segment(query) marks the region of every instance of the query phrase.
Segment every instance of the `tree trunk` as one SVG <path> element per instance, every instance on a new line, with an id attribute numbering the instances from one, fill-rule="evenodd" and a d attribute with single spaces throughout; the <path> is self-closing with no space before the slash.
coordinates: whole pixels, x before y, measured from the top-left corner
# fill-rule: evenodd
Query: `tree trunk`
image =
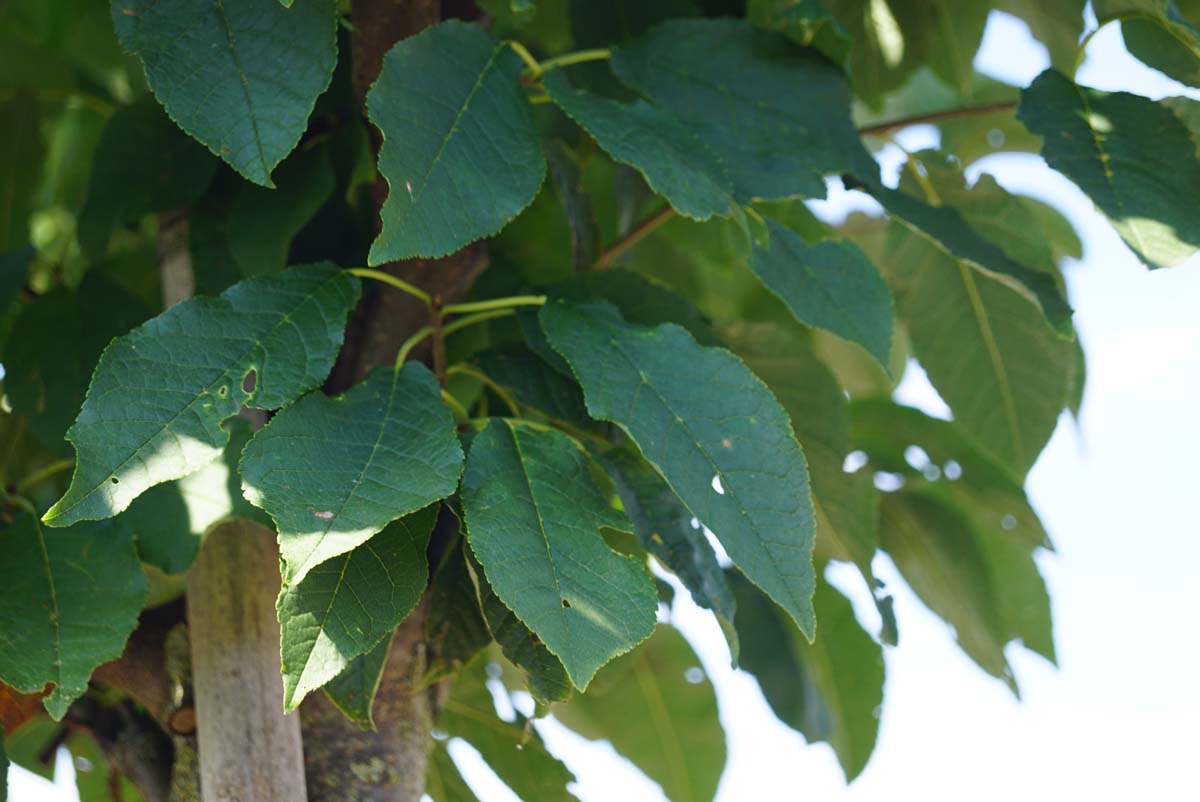
<path id="1" fill-rule="evenodd" d="M 309 695 L 301 705 L 302 726 L 309 802 L 418 802 L 422 795 L 433 726 L 445 687 L 417 688 L 428 664 L 424 628 L 428 602 L 423 602 L 400 626 L 394 637 L 373 711 L 377 730 L 365 732 L 349 721 L 320 692 Z M 374 366 L 391 364 L 401 343 L 430 320 L 426 308 L 413 297 L 373 282 L 348 328 L 346 343 L 326 387 L 331 393 L 346 389 Z M 379 75 L 384 55 L 398 40 L 415 34 L 442 18 L 439 0 L 354 0 L 351 15 L 356 30 L 352 41 L 355 86 L 364 117 L 366 92 Z M 447 303 L 462 299 L 487 263 L 486 250 L 481 243 L 442 259 L 414 259 L 379 266 Z M 375 208 L 380 209 L 389 189 L 381 175 L 374 186 Z M 377 130 L 371 129 L 373 148 L 377 152 L 381 140 Z M 428 352 L 417 351 L 416 357 L 428 357 Z"/>

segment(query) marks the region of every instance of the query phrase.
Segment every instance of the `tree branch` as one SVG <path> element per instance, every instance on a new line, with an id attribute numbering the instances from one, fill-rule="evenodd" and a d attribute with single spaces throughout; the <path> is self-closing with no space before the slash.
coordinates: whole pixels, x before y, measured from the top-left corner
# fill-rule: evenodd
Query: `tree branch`
<path id="1" fill-rule="evenodd" d="M 1005 101 L 994 103 L 960 107 L 917 115 L 865 126 L 858 129 L 860 136 L 880 136 L 909 126 L 936 123 L 963 118 L 1001 114 L 1015 111 L 1018 101 Z"/>

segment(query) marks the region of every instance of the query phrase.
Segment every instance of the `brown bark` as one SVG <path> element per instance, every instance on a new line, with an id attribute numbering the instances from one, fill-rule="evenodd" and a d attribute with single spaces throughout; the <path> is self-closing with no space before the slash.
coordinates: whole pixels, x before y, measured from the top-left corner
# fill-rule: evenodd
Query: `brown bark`
<path id="1" fill-rule="evenodd" d="M 427 600 L 402 623 L 395 635 L 373 710 L 377 730 L 365 732 L 349 721 L 320 692 L 309 695 L 301 706 L 309 802 L 418 802 L 422 794 L 433 725 L 445 689 L 438 687 L 416 689 L 428 663 L 424 633 Z M 400 345 L 418 329 L 431 322 L 428 310 L 416 298 L 372 281 L 348 328 L 345 346 L 326 387 L 333 392 L 345 390 L 374 366 L 391 364 Z M 380 72 L 384 55 L 398 40 L 415 34 L 442 18 L 442 4 L 436 0 L 354 0 L 352 9 L 355 86 L 365 116 L 365 94 Z M 463 298 L 487 264 L 486 247 L 478 243 L 445 259 L 415 259 L 378 266 L 449 304 Z M 381 207 L 389 189 L 381 175 L 372 190 L 377 210 Z M 372 142 L 376 152 L 381 141 L 378 132 L 372 129 Z M 429 360 L 428 344 L 413 356 Z"/>

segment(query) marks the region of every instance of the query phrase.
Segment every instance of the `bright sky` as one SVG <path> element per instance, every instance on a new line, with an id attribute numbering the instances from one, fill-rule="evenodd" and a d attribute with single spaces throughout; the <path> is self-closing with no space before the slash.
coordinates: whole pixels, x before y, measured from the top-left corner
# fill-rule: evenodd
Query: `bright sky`
<path id="1" fill-rule="evenodd" d="M 1009 653 L 1025 698 L 1018 703 L 1001 683 L 982 673 L 958 650 L 947 627 L 904 588 L 893 566 L 881 557 L 876 570 L 894 592 L 902 645 L 887 652 L 888 678 L 879 745 L 864 774 L 848 788 L 827 745 L 810 746 L 774 718 L 750 676 L 731 672 L 723 638 L 712 619 L 679 593 L 675 621 L 696 647 L 716 686 L 730 753 L 718 801 L 919 799 L 934 802 L 1034 799 L 1200 799 L 1195 722 L 1200 718 L 1200 632 L 1192 583 L 1200 566 L 1200 501 L 1192 458 L 1200 452 L 1200 257 L 1177 269 L 1147 272 L 1080 192 L 1032 155 L 991 157 L 972 171 L 993 171 L 1007 188 L 1047 200 L 1065 211 L 1084 241 L 1084 259 L 1065 268 L 1070 295 L 1088 361 L 1088 384 L 1079 426 L 1065 416 L 1030 477 L 1027 488 L 1059 551 L 1041 563 L 1053 598 L 1059 669 L 1015 647 Z M 662 792 L 604 744 L 592 744 L 551 721 L 539 727 L 549 746 L 576 773 L 581 802 L 660 802 Z M 1190 92 L 1126 55 L 1118 29 L 1110 25 L 1094 39 L 1078 79 L 1089 86 L 1159 97 Z M 1023 86 L 1049 64 L 1045 52 L 1018 21 L 993 13 L 977 66 L 984 71 Z M 76 802 L 69 761 L 61 760 L 57 786 L 17 769 L 10 774 L 11 802 Z M 483 802 L 510 802 L 515 799 L 461 742 L 451 748 Z M 910 369 L 900 389 L 900 399 L 935 413 L 945 407 L 924 378 Z M 855 607 L 870 629 L 877 617 L 853 572 L 837 571 L 830 578 L 860 601 Z M 909 150 L 936 143 L 933 132 L 916 130 L 902 141 Z M 834 197 L 824 211 L 841 214 L 855 201 Z"/>

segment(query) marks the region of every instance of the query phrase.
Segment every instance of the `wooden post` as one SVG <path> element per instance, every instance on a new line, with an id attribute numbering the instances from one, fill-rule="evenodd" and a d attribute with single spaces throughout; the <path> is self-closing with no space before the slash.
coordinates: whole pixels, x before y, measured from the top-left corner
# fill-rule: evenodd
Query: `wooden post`
<path id="1" fill-rule="evenodd" d="M 235 520 L 216 526 L 206 537 L 198 559 L 188 576 L 187 600 L 191 642 L 202 802 L 303 802 L 307 801 L 299 715 L 283 715 L 279 643 L 280 633 L 274 604 L 280 588 L 279 559 L 274 534 L 266 527 L 247 521 Z"/>

